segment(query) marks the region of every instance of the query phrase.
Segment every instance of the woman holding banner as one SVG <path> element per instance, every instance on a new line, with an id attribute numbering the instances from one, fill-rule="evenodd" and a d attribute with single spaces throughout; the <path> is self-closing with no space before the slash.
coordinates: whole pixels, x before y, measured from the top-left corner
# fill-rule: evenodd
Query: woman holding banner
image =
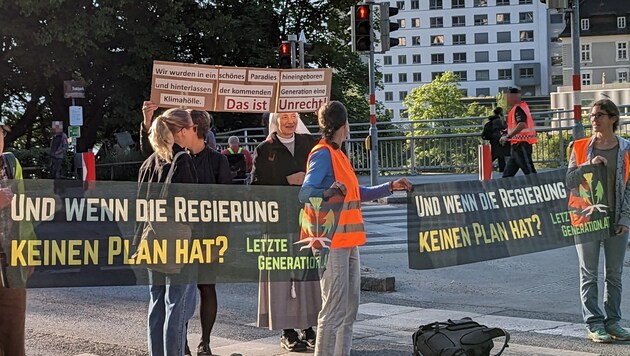
<path id="1" fill-rule="evenodd" d="M 611 219 L 614 223 L 614 235 L 603 239 L 605 264 L 605 293 L 604 302 L 605 316 L 599 307 L 598 298 L 598 272 L 601 241 L 581 243 L 576 244 L 580 264 L 581 294 L 582 309 L 584 321 L 587 325 L 588 335 L 591 340 L 599 343 L 614 340 L 630 341 L 630 333 L 619 325 L 621 318 L 621 298 L 623 265 L 628 241 L 628 234 L 630 223 L 630 186 L 627 181 L 630 176 L 630 142 L 616 135 L 619 124 L 619 110 L 612 101 L 605 99 L 593 103 L 590 116 L 592 124 L 593 136 L 572 142 L 570 159 L 567 177 L 568 188 L 579 188 L 585 191 L 589 188 L 582 188 L 584 177 L 592 177 L 596 165 L 604 165 L 608 176 L 605 185 L 606 199 Z M 579 193 L 579 197 L 571 197 L 569 204 L 572 223 L 578 225 L 588 221 L 589 217 L 585 212 L 588 204 Z"/>
<path id="2" fill-rule="evenodd" d="M 258 316 L 257 325 L 261 327 L 267 327 L 272 330 L 282 330 L 281 339 L 281 347 L 290 351 L 305 351 L 307 347 L 314 348 L 316 335 L 312 327 L 317 324 L 317 316 L 321 307 L 319 281 L 307 281 L 271 282 L 271 273 L 260 273 Z M 269 132 L 267 140 L 260 144 L 255 150 L 252 174 L 252 185 L 299 186 L 303 183 L 308 155 L 314 145 L 315 141 L 297 113 L 271 113 L 269 119 Z"/>
<path id="3" fill-rule="evenodd" d="M 323 305 L 318 317 L 318 336 L 315 349 L 315 355 L 324 356 L 350 356 L 353 324 L 358 312 L 360 289 L 360 267 L 358 246 L 364 245 L 366 238 L 360 206 L 360 202 L 373 200 L 390 195 L 395 190 L 412 190 L 412 185 L 407 179 L 403 178 L 373 187 L 360 187 L 352 166 L 344 153 L 340 148 L 345 139 L 349 137 L 350 129 L 345 106 L 336 100 L 323 105 L 318 112 L 318 119 L 323 138 L 312 150 L 308 160 L 306 176 L 299 195 L 301 202 L 305 203 L 301 233 L 302 241 L 310 246 L 320 247 L 321 278 L 320 282 Z"/>
<path id="4" fill-rule="evenodd" d="M 196 274 L 192 272 L 194 266 L 185 266 L 180 274 L 165 274 L 149 269 L 150 299 L 148 318 L 148 337 L 149 355 L 154 356 L 183 356 L 185 352 L 186 334 L 186 324 L 193 315 L 196 304 Z M 139 182 L 165 182 L 172 163 L 174 165 L 171 183 L 197 183 L 197 174 L 191 157 L 185 150 L 193 145 L 197 136 L 193 122 L 189 113 L 182 109 L 169 109 L 152 121 L 149 132 L 149 142 L 154 153 L 146 159 L 140 169 Z M 144 104 L 143 111 L 151 110 Z M 179 158 L 174 162 L 175 156 Z M 133 244 L 137 245 L 138 241 Z"/>

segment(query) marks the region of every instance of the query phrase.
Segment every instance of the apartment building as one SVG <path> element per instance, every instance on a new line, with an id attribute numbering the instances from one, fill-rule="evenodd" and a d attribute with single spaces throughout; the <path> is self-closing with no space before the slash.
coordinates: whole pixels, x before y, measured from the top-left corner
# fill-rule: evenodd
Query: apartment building
<path id="1" fill-rule="evenodd" d="M 537 0 L 402 0 L 389 2 L 398 8 L 400 13 L 391 19 L 399 22 L 400 29 L 392 33 L 392 37 L 399 37 L 400 44 L 386 53 L 375 56 L 383 74 L 384 90 L 377 92 L 377 99 L 393 112 L 393 120 L 405 120 L 403 101 L 412 89 L 430 82 L 437 76 L 446 71 L 452 71 L 459 75 L 462 89 L 467 97 L 492 96 L 510 86 L 519 86 L 525 95 L 546 95 L 550 92 L 549 55 L 550 34 L 549 29 L 550 20 L 546 6 Z M 564 27 L 562 15 L 554 17 L 554 21 Z"/>

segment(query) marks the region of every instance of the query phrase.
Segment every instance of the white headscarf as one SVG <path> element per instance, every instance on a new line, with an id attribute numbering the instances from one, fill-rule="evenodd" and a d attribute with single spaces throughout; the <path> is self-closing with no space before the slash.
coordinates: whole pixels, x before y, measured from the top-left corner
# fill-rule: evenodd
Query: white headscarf
<path id="1" fill-rule="evenodd" d="M 280 114 L 278 113 L 271 113 L 269 116 L 269 138 L 274 133 L 278 132 L 278 121 Z M 297 126 L 295 132 L 297 134 L 311 134 L 311 133 L 306 126 L 302 121 L 298 113 L 296 113 L 297 119 Z"/>

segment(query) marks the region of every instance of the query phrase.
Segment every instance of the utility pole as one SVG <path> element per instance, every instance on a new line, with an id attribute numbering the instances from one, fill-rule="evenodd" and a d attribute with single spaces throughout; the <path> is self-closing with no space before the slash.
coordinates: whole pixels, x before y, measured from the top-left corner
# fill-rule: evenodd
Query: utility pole
<path id="1" fill-rule="evenodd" d="M 372 186 L 378 185 L 378 131 L 376 123 L 375 92 L 376 88 L 375 77 L 375 62 L 374 39 L 374 32 L 370 29 L 369 70 L 369 96 L 370 118 L 370 131 L 369 129 L 370 141 L 370 182 Z M 373 3 L 373 0 L 369 0 L 365 3 Z M 370 5 L 370 11 L 372 11 L 372 7 Z"/>
<path id="2" fill-rule="evenodd" d="M 573 105 L 574 123 L 572 132 L 574 140 L 579 139 L 584 137 L 584 127 L 582 121 L 581 94 L 581 86 L 582 82 L 580 69 L 581 61 L 580 30 L 579 5 L 579 0 L 574 0 L 571 15 L 571 32 L 573 55 L 573 74 L 572 78 L 573 90 Z"/>

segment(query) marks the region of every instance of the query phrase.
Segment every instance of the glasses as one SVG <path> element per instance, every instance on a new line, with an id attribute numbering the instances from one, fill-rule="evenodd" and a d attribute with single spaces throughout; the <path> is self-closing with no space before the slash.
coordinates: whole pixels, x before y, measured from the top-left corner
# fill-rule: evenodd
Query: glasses
<path id="1" fill-rule="evenodd" d="M 589 116 L 591 120 L 595 119 L 599 119 L 605 116 L 610 116 L 610 114 L 606 113 L 599 112 L 595 114 L 590 114 Z"/>

